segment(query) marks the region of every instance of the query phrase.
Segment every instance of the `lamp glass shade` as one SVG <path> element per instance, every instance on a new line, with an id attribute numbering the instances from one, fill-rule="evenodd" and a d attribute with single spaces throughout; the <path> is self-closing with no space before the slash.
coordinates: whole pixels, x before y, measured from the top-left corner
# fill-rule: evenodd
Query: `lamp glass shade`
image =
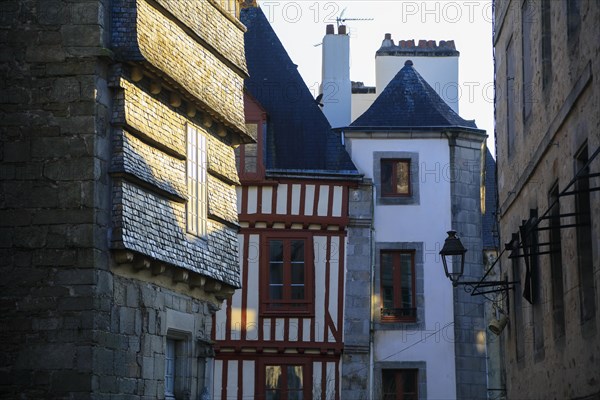
<path id="1" fill-rule="evenodd" d="M 463 274 L 464 270 L 464 261 L 466 250 L 457 236 L 456 238 L 456 231 L 448 231 L 448 236 L 445 240 L 443 247 L 439 253 L 442 257 L 443 266 L 446 275 L 455 285 L 459 279 Z M 450 264 L 449 266 L 448 260 L 450 260 Z"/>

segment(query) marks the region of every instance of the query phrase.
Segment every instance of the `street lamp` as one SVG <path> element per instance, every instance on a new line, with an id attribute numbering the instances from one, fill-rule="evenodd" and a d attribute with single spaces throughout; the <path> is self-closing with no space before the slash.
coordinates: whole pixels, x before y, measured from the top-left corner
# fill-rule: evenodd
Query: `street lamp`
<path id="1" fill-rule="evenodd" d="M 453 286 L 458 286 L 458 282 L 464 271 L 464 266 L 465 254 L 467 251 L 457 236 L 456 238 L 456 231 L 451 230 L 447 232 L 448 236 L 445 240 L 443 247 L 439 253 L 442 257 L 443 265 L 446 276 L 452 281 Z M 452 261 L 451 266 L 451 270 L 449 270 L 447 257 L 451 257 Z"/>

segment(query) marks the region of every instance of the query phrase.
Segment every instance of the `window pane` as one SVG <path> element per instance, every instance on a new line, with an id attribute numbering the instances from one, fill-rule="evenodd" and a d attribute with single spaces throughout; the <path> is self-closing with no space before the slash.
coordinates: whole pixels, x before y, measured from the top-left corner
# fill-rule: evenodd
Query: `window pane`
<path id="1" fill-rule="evenodd" d="M 383 308 L 388 309 L 394 308 L 394 295 L 393 272 L 393 253 L 381 253 L 381 292 Z"/>
<path id="2" fill-rule="evenodd" d="M 303 389 L 303 367 L 300 365 L 287 365 L 287 390 L 298 389 Z"/>
<path id="3" fill-rule="evenodd" d="M 305 280 L 304 273 L 305 269 L 304 268 L 304 263 L 302 262 L 296 262 L 291 264 L 291 281 L 292 285 L 303 285 Z"/>
<path id="4" fill-rule="evenodd" d="M 282 371 L 281 366 L 275 365 L 270 365 L 265 367 L 265 387 L 267 390 L 276 389 L 281 389 L 281 377 Z"/>
<path id="5" fill-rule="evenodd" d="M 292 300 L 303 300 L 305 299 L 304 290 L 304 285 L 295 285 L 293 286 L 292 287 Z"/>
<path id="6" fill-rule="evenodd" d="M 276 261 L 283 261 L 283 241 L 279 240 L 270 240 L 269 243 L 269 255 L 270 253 L 269 259 L 271 262 Z"/>
<path id="7" fill-rule="evenodd" d="M 267 390 L 266 392 L 265 399 L 268 400 L 280 400 L 281 398 L 280 392 L 276 390 Z"/>
<path id="8" fill-rule="evenodd" d="M 382 391 L 383 396 L 382 396 L 384 400 L 396 400 L 396 389 L 395 370 L 382 370 Z"/>
<path id="9" fill-rule="evenodd" d="M 409 186 L 410 178 L 409 180 L 410 172 L 410 165 L 408 161 L 399 161 L 396 165 L 396 194 L 409 194 Z"/>
<path id="10" fill-rule="evenodd" d="M 401 274 L 402 301 L 402 308 L 412 308 L 413 306 L 412 291 L 413 293 L 413 282 L 412 259 L 412 254 L 400 254 Z"/>
<path id="11" fill-rule="evenodd" d="M 417 394 L 417 370 L 402 370 L 403 384 L 403 390 L 405 394 Z"/>
<path id="12" fill-rule="evenodd" d="M 291 243 L 291 260 L 292 262 L 297 261 L 304 261 L 304 240 L 292 240 Z"/>
<path id="13" fill-rule="evenodd" d="M 393 164 L 391 160 L 381 160 L 381 186 L 382 194 L 393 194 L 394 192 L 392 177 L 392 170 Z"/>
<path id="14" fill-rule="evenodd" d="M 269 289 L 269 298 L 272 300 L 282 300 L 283 298 L 283 286 L 281 285 L 271 285 Z"/>

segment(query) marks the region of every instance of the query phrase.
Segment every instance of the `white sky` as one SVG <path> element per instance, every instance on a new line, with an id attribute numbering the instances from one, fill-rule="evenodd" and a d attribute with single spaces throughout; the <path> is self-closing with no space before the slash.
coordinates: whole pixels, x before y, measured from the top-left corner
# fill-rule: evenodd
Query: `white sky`
<path id="1" fill-rule="evenodd" d="M 391 33 L 394 41 L 414 39 L 416 44 L 420 40 L 454 40 L 459 54 L 459 107 L 461 117 L 475 120 L 479 128 L 487 131 L 489 148 L 495 155 L 493 139 L 493 61 L 492 38 L 492 9 L 491 0 L 481 1 L 439 1 L 369 0 L 331 1 L 299 0 L 263 0 L 258 2 L 267 17 L 310 90 L 317 95 L 321 72 L 321 46 L 314 46 L 321 43 L 327 24 L 336 24 L 336 19 L 343 11 L 343 18 L 374 18 L 370 21 L 345 21 L 350 33 L 351 65 L 350 75 L 352 81 L 361 81 L 370 86 L 375 86 L 375 52 L 379 49 L 385 33 Z"/>

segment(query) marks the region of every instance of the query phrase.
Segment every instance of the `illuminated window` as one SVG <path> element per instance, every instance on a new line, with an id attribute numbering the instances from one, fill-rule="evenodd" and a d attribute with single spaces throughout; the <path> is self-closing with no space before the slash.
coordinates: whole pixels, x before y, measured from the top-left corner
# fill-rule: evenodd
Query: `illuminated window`
<path id="1" fill-rule="evenodd" d="M 381 290 L 381 303 L 382 301 L 381 317 L 382 321 L 405 321 L 414 322 L 416 318 L 415 285 L 415 274 L 414 251 L 383 251 L 381 254 L 380 274 Z"/>
<path id="2" fill-rule="evenodd" d="M 266 400 L 301 400 L 305 398 L 305 384 L 304 377 L 305 373 L 303 365 L 286 364 L 288 365 L 275 364 L 277 365 L 265 365 L 264 374 L 264 392 Z"/>
<path id="3" fill-rule="evenodd" d="M 187 214 L 187 232 L 201 237 L 206 235 L 207 203 L 207 159 L 206 140 L 205 136 L 196 129 L 188 125 L 187 130 L 187 180 L 188 200 L 186 208 Z"/>
<path id="4" fill-rule="evenodd" d="M 410 170 L 411 160 L 409 159 L 381 159 L 381 188 L 383 196 L 410 196 L 411 194 Z"/>
<path id="5" fill-rule="evenodd" d="M 256 122 L 246 122 L 246 128 L 249 135 L 257 138 L 257 143 L 250 143 L 241 145 L 235 149 L 236 163 L 239 176 L 242 181 L 247 180 L 258 180 L 262 179 L 264 170 L 262 159 L 262 152 L 261 148 L 262 144 L 262 123 Z"/>

